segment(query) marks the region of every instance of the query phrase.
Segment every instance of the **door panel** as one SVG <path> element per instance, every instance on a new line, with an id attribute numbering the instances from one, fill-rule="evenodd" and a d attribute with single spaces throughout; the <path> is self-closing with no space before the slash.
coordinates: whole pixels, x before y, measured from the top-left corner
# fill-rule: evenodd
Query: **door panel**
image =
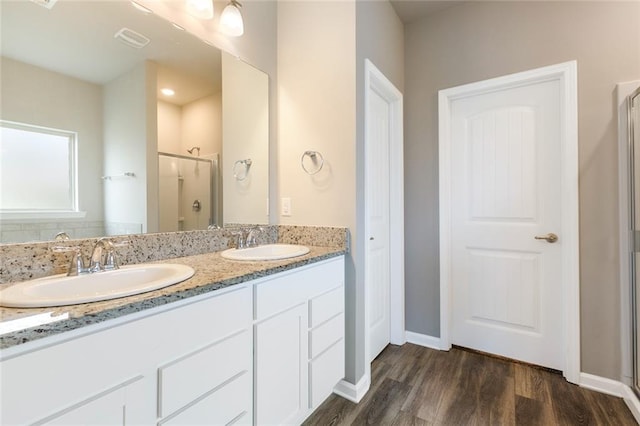
<path id="1" fill-rule="evenodd" d="M 387 101 L 372 89 L 369 98 L 368 136 L 366 149 L 367 185 L 368 242 L 367 281 L 369 288 L 369 359 L 373 360 L 390 342 L 390 272 L 389 231 L 390 227 L 389 202 L 389 178 L 390 168 L 389 163 L 390 141 L 390 107 Z"/>
<path id="2" fill-rule="evenodd" d="M 503 251 L 469 249 L 469 292 L 467 296 L 470 320 L 489 326 L 502 326 L 513 332 L 526 331 L 539 332 L 540 318 L 539 314 L 540 286 L 539 253 L 522 253 Z"/>
<path id="3" fill-rule="evenodd" d="M 471 218 L 475 220 L 505 220 L 531 222 L 536 220 L 537 194 L 535 175 L 536 162 L 533 129 L 535 114 L 530 107 L 513 107 L 483 112 L 468 119 L 469 132 L 468 136 L 469 164 L 471 169 L 470 196 Z"/>
<path id="4" fill-rule="evenodd" d="M 560 184 L 560 87 L 558 81 L 547 81 L 461 98 L 452 102 L 452 171 L 452 312 L 451 343 L 561 370 L 563 366 L 561 307 L 562 290 Z M 534 238 L 551 232 L 560 236 L 559 242 L 552 243 Z"/>

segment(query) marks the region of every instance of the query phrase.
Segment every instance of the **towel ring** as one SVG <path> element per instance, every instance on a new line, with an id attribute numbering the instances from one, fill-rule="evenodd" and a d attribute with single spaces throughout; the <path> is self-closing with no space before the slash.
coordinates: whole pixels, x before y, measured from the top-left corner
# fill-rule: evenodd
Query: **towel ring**
<path id="1" fill-rule="evenodd" d="M 324 160 L 322 155 L 320 152 L 308 150 L 304 152 L 301 158 L 301 165 L 303 169 L 306 173 L 310 175 L 314 175 L 318 173 L 322 168 L 324 164 Z M 315 166 L 312 170 L 308 169 L 305 165 L 305 160 L 304 162 L 306 156 L 310 157 L 311 161 Z"/>
<path id="2" fill-rule="evenodd" d="M 246 159 L 244 160 L 238 160 L 234 163 L 233 170 L 233 174 L 236 180 L 242 181 L 246 179 L 248 175 L 250 168 L 252 164 L 252 159 Z"/>

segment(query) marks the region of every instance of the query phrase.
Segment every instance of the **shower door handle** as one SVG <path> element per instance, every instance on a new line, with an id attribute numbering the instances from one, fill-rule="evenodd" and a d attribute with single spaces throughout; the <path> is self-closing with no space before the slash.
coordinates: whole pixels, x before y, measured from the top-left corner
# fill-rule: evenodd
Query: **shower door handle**
<path id="1" fill-rule="evenodd" d="M 552 233 L 549 233 L 543 236 L 535 236 L 534 238 L 537 240 L 545 240 L 549 243 L 554 243 L 558 241 L 558 237 L 556 234 Z"/>

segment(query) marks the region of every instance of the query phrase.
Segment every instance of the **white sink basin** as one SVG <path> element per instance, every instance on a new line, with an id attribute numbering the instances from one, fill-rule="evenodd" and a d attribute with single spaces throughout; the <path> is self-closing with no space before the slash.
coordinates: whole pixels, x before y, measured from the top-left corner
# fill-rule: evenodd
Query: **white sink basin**
<path id="1" fill-rule="evenodd" d="M 0 291 L 0 305 L 6 307 L 45 307 L 71 305 L 113 299 L 138 294 L 159 289 L 185 280 L 193 276 L 195 271 L 189 266 L 178 264 L 144 264 L 124 266 L 116 270 L 76 276 L 57 275 L 18 283 Z"/>
<path id="2" fill-rule="evenodd" d="M 284 244 L 269 244 L 259 246 L 241 249 L 229 249 L 221 252 L 221 257 L 232 260 L 256 261 L 279 260 L 305 255 L 310 251 L 308 247 L 300 245 Z"/>

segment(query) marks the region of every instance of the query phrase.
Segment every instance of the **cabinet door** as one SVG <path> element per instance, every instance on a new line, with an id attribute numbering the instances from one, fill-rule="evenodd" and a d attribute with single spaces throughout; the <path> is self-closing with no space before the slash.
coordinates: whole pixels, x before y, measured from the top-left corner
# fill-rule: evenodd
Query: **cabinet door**
<path id="1" fill-rule="evenodd" d="M 308 409 L 308 387 L 307 364 L 308 347 L 307 342 L 307 307 L 304 303 L 256 324 L 255 329 L 255 391 L 256 401 L 255 424 L 260 425 L 293 424 L 297 422 L 304 417 Z"/>
<path id="2" fill-rule="evenodd" d="M 144 378 L 140 376 L 99 394 L 90 396 L 78 403 L 46 418 L 33 423 L 51 426 L 90 425 L 107 425 L 111 426 L 122 425 L 122 426 L 140 424 L 149 420 L 139 416 L 139 408 L 144 405 L 144 393 L 148 390 Z"/>

